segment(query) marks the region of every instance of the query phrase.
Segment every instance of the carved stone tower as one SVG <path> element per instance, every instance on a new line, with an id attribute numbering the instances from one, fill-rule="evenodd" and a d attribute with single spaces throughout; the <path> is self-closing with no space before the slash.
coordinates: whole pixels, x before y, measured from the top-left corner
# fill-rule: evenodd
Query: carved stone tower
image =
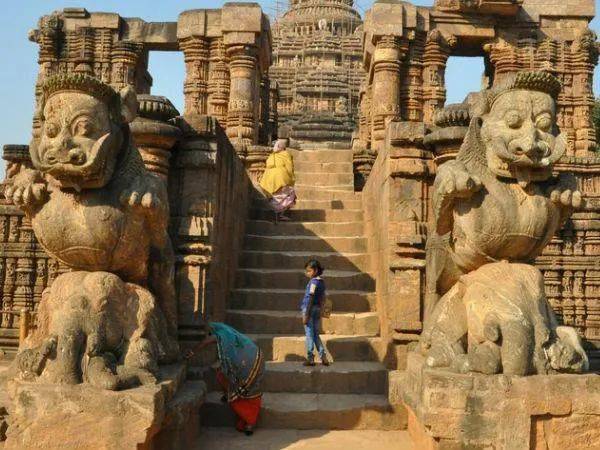
<path id="1" fill-rule="evenodd" d="M 353 0 L 290 0 L 290 9 L 273 25 L 273 65 L 270 70 L 271 78 L 278 81 L 280 89 L 278 108 L 279 124 L 290 126 L 292 139 L 313 142 L 350 142 L 351 134 L 357 119 L 360 84 L 364 75 L 361 66 L 361 39 L 362 19 L 353 6 Z"/>

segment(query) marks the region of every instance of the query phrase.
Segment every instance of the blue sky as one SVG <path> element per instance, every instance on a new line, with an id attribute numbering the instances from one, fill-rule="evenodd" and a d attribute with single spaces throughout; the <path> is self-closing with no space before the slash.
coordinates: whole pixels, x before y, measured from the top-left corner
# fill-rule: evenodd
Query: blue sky
<path id="1" fill-rule="evenodd" d="M 30 138 L 31 119 L 33 111 L 33 91 L 37 70 L 37 45 L 28 41 L 27 36 L 29 30 L 35 27 L 40 16 L 65 7 L 84 7 L 91 11 L 117 12 L 124 17 L 140 17 L 148 21 L 175 21 L 180 12 L 189 9 L 220 7 L 224 2 L 219 0 L 21 0 L 3 2 L 0 18 L 0 60 L 3 64 L 0 71 L 0 145 L 9 143 L 16 144 L 28 143 Z M 153 93 L 168 96 L 181 111 L 183 101 L 182 88 L 184 74 L 183 55 L 179 53 L 153 53 L 150 58 L 150 71 L 154 79 Z M 466 93 L 479 88 L 483 65 L 480 59 L 466 58 L 451 58 L 447 70 L 448 102 L 461 102 Z M 272 14 L 285 9 L 288 0 L 261 0 L 259 2 L 267 14 Z M 356 7 L 361 14 L 371 6 L 373 0 L 359 0 Z M 596 70 L 593 90 L 600 95 L 600 70 Z M 413 0 L 414 4 L 429 6 L 434 0 Z M 600 20 L 595 19 L 591 27 L 600 32 Z M 0 177 L 4 176 L 4 164 L 0 161 Z"/>

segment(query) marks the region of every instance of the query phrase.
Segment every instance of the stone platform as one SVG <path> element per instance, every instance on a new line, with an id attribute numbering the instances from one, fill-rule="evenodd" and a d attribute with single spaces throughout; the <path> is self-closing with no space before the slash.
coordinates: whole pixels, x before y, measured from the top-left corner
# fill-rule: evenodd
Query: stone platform
<path id="1" fill-rule="evenodd" d="M 401 396 L 408 410 L 408 430 L 417 448 L 424 450 L 460 448 L 510 450 L 518 449 L 553 450 L 600 449 L 600 376 L 596 374 L 572 375 L 539 375 L 523 377 L 499 375 L 459 374 L 439 369 L 424 368 L 424 357 L 410 352 L 406 371 L 392 378 L 390 397 Z"/>
<path id="2" fill-rule="evenodd" d="M 9 410 L 7 437 L 5 449 L 101 449 L 172 449 L 187 448 L 187 444 L 197 439 L 199 419 L 198 412 L 206 393 L 206 385 L 201 381 L 185 381 L 185 365 L 174 365 L 161 368 L 159 382 L 154 385 L 148 385 L 122 391 L 105 391 L 82 384 L 74 386 L 64 386 L 17 381 L 7 381 L 7 390 L 12 400 Z"/>
<path id="3" fill-rule="evenodd" d="M 297 430 L 289 429 L 279 430 L 257 429 L 253 436 L 248 437 L 236 431 L 232 428 L 203 428 L 200 432 L 200 441 L 190 450 L 334 450 L 363 450 L 367 449 L 386 450 L 417 450 L 418 448 L 412 446 L 409 435 L 406 431 L 346 430 L 342 431 L 314 430 Z"/>

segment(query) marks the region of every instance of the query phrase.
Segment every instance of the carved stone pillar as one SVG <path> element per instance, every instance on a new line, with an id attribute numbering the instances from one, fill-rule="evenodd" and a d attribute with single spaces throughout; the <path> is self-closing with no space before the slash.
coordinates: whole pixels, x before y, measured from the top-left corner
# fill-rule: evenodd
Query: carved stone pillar
<path id="1" fill-rule="evenodd" d="M 594 69 L 598 61 L 598 48 L 596 45 L 596 36 L 591 30 L 585 29 L 572 44 L 573 101 L 574 110 L 573 113 L 573 127 L 575 131 L 575 141 L 574 146 L 576 156 L 589 156 L 590 152 L 594 152 L 596 147 L 595 136 L 595 132 L 591 117 L 591 112 L 594 106 L 594 96 L 592 84 Z"/>
<path id="2" fill-rule="evenodd" d="M 402 40 L 401 53 L 407 55 L 406 60 L 401 69 L 400 109 L 402 119 L 409 121 L 420 121 L 422 117 L 422 107 L 423 81 L 422 77 L 423 57 L 426 36 L 421 32 L 413 32 L 409 33 L 410 40 Z"/>
<path id="3" fill-rule="evenodd" d="M 13 296 L 15 287 L 16 267 L 16 258 L 7 258 L 5 264 L 5 274 L 2 289 L 3 294 L 2 301 L 2 309 L 6 311 L 13 311 Z M 7 313 L 3 313 L 0 326 L 3 328 L 12 328 L 14 323 L 12 314 Z"/>
<path id="4" fill-rule="evenodd" d="M 270 140 L 273 141 L 277 139 L 278 133 L 278 113 L 279 91 L 279 87 L 277 81 L 271 81 L 269 88 L 269 106 L 268 117 L 270 136 Z"/>
<path id="5" fill-rule="evenodd" d="M 438 30 L 433 30 L 427 36 L 423 58 L 423 99 L 424 103 L 423 114 L 423 122 L 432 124 L 435 111 L 443 107 L 446 99 L 445 76 L 445 72 L 448 59 L 452 49 L 456 44 L 457 40 L 454 36 L 446 37 Z"/>
<path id="6" fill-rule="evenodd" d="M 135 141 L 147 169 L 166 181 L 169 173 L 169 162 L 171 155 L 171 150 L 181 135 L 181 129 L 167 122 L 180 114 L 166 97 L 147 95 L 138 95 L 139 104 L 138 117 L 130 126 Z"/>
<path id="7" fill-rule="evenodd" d="M 257 141 L 258 124 L 257 83 L 257 49 L 255 45 L 245 44 L 227 46 L 227 52 L 230 62 L 230 72 L 231 82 L 226 134 L 234 145 L 237 152 L 243 154 L 245 147 Z"/>
<path id="8" fill-rule="evenodd" d="M 48 258 L 38 258 L 36 261 L 36 268 L 34 274 L 35 278 L 33 290 L 34 303 L 34 307 L 41 299 L 42 292 L 46 288 L 47 284 L 47 270 Z"/>
<path id="9" fill-rule="evenodd" d="M 112 50 L 111 59 L 112 67 L 111 84 L 117 91 L 127 86 L 136 86 L 136 69 L 139 56 L 143 48 L 141 44 L 127 41 L 117 41 Z"/>
<path id="10" fill-rule="evenodd" d="M 387 121 L 394 117 L 398 117 L 400 112 L 400 75 L 401 61 L 404 56 L 401 51 L 400 46 L 400 39 L 394 36 L 381 36 L 377 42 L 373 57 L 372 106 L 372 147 L 376 149 L 382 145 L 385 138 L 385 126 Z"/>
<path id="11" fill-rule="evenodd" d="M 362 147 L 368 148 L 371 138 L 371 99 L 371 87 L 363 85 L 361 88 L 359 95 L 359 106 L 358 133 L 357 137 Z"/>
<path id="12" fill-rule="evenodd" d="M 34 140 L 38 138 L 41 125 L 39 104 L 42 92 L 41 87 L 44 82 L 44 80 L 56 72 L 59 58 L 59 42 L 61 38 L 61 33 L 62 23 L 58 15 L 52 15 L 44 17 L 40 21 L 40 27 L 38 32 L 32 32 L 28 38 L 33 42 L 38 43 L 39 47 L 38 60 L 39 70 L 35 88 L 35 95 L 36 105 L 33 118 L 33 122 L 32 135 Z"/>
<path id="13" fill-rule="evenodd" d="M 270 127 L 269 116 L 270 102 L 269 98 L 270 94 L 270 82 L 267 76 L 261 76 L 260 80 L 259 97 L 259 121 L 258 144 L 267 145 L 270 143 Z"/>
<path id="14" fill-rule="evenodd" d="M 499 39 L 497 42 L 484 45 L 484 49 L 488 54 L 491 62 L 494 68 L 494 84 L 505 78 L 508 75 L 518 72 L 520 68 L 519 57 L 519 53 L 517 47 L 503 39 Z"/>
<path id="15" fill-rule="evenodd" d="M 230 88 L 230 80 L 227 56 L 222 38 L 211 39 L 210 46 L 209 73 L 208 90 L 208 115 L 215 116 L 223 128 L 226 128 L 228 104 Z"/>
<path id="16" fill-rule="evenodd" d="M 34 271 L 33 259 L 26 257 L 17 259 L 16 269 L 15 284 L 12 309 L 19 312 L 21 309 L 33 310 L 33 284 L 32 279 Z"/>
<path id="17" fill-rule="evenodd" d="M 75 38 L 73 44 L 76 49 L 75 64 L 75 72 L 82 73 L 87 75 L 94 76 L 93 66 L 94 54 L 95 29 L 87 27 L 83 27 L 78 30 L 78 34 Z"/>
<path id="18" fill-rule="evenodd" d="M 185 100 L 184 113 L 186 116 L 191 115 L 203 115 L 207 114 L 208 108 L 208 84 L 209 62 L 209 40 L 204 37 L 191 36 L 180 41 L 180 49 L 183 50 L 186 69 L 186 78 L 184 84 L 184 92 Z"/>

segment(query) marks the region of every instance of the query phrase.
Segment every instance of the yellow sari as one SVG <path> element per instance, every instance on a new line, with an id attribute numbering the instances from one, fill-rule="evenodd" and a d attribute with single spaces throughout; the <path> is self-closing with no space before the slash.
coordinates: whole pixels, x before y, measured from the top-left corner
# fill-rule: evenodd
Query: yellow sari
<path id="1" fill-rule="evenodd" d="M 282 188 L 288 186 L 294 186 L 295 182 L 293 159 L 292 155 L 287 150 L 283 150 L 271 153 L 266 162 L 266 169 L 260 182 L 261 188 L 271 197 Z"/>

